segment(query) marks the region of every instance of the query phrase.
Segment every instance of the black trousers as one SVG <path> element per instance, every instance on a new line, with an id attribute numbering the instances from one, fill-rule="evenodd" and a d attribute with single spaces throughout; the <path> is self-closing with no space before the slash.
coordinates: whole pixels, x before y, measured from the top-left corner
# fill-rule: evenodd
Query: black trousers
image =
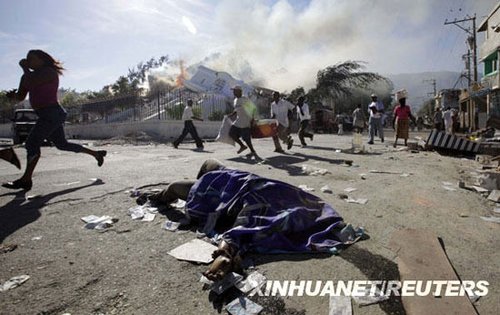
<path id="1" fill-rule="evenodd" d="M 184 128 L 180 136 L 173 142 L 176 146 L 180 144 L 184 139 L 188 132 L 196 143 L 197 148 L 203 147 L 203 143 L 199 136 L 198 135 L 197 131 L 192 121 L 193 120 L 186 120 L 184 123 Z"/>
<path id="2" fill-rule="evenodd" d="M 298 133 L 299 138 L 302 145 L 306 145 L 306 143 L 304 139 L 305 137 L 312 138 L 312 134 L 308 132 L 307 131 L 308 126 L 310 121 L 308 120 L 302 120 L 300 123 L 300 125 Z"/>

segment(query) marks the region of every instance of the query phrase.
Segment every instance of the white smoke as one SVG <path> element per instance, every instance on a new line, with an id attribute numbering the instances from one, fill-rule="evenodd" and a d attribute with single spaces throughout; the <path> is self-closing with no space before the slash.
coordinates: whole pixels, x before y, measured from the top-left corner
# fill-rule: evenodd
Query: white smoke
<path id="1" fill-rule="evenodd" d="M 215 9 L 214 24 L 214 37 L 221 40 L 220 46 L 225 47 L 225 51 L 217 50 L 219 58 L 211 58 L 203 63 L 217 70 L 226 71 L 241 79 L 248 81 L 262 81 L 267 87 L 283 91 L 289 91 L 299 86 L 314 87 L 317 71 L 326 67 L 347 60 L 368 61 L 366 71 L 387 73 L 420 72 L 425 70 L 424 65 L 431 68 L 430 58 L 436 54 L 428 44 L 437 37 L 435 33 L 429 32 L 429 19 L 435 19 L 431 22 L 442 26 L 448 10 L 447 4 L 431 0 L 413 1 L 387 0 L 364 1 L 356 0 L 314 0 L 304 3 L 302 7 L 293 6 L 286 0 L 281 0 L 271 5 L 266 1 L 254 1 L 248 0 L 234 1 L 226 0 L 220 2 Z M 432 10 L 446 11 L 435 18 Z"/>

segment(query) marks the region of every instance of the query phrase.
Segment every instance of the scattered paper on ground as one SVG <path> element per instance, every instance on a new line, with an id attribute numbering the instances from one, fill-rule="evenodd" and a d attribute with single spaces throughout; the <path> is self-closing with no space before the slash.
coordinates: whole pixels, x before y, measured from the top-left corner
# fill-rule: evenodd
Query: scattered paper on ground
<path id="1" fill-rule="evenodd" d="M 328 315 L 352 315 L 352 309 L 351 298 L 348 296 L 331 296 L 330 299 L 329 307 L 329 311 Z"/>
<path id="2" fill-rule="evenodd" d="M 256 271 L 254 271 L 247 276 L 247 278 L 239 282 L 235 285 L 241 292 L 246 293 L 250 292 L 254 289 L 259 287 L 265 283 L 266 279 L 266 277 L 260 273 Z"/>
<path id="3" fill-rule="evenodd" d="M 298 187 L 304 191 L 308 192 L 310 191 L 314 191 L 314 189 L 315 188 L 309 187 L 306 185 L 299 185 Z"/>
<path id="4" fill-rule="evenodd" d="M 355 199 L 351 198 L 347 198 L 349 199 L 345 199 L 348 203 L 352 203 L 361 204 L 363 205 L 367 203 L 368 201 L 368 199 L 362 198 Z"/>
<path id="5" fill-rule="evenodd" d="M 226 307 L 226 309 L 230 314 L 235 315 L 255 315 L 260 313 L 263 309 L 263 307 L 253 302 L 249 299 L 246 297 L 239 297 L 229 303 Z"/>
<path id="6" fill-rule="evenodd" d="M 480 218 L 485 221 L 497 223 L 500 223 L 500 217 L 492 217 L 494 216 L 487 217 L 481 216 Z"/>
<path id="7" fill-rule="evenodd" d="M 207 264 L 213 261 L 212 254 L 218 247 L 198 239 L 194 239 L 186 243 L 179 246 L 168 252 L 168 254 L 179 260 L 182 260 L 196 262 Z"/>
<path id="8" fill-rule="evenodd" d="M 324 193 L 333 193 L 332 189 L 327 185 L 326 185 L 322 187 L 321 188 L 320 190 Z"/>
<path id="9" fill-rule="evenodd" d="M 212 291 L 218 295 L 222 294 L 224 292 L 228 289 L 234 286 L 243 279 L 243 276 L 233 272 L 226 274 L 226 276 L 222 279 L 212 284 L 211 291 Z"/>
<path id="10" fill-rule="evenodd" d="M 348 193 L 352 192 L 357 190 L 357 188 L 351 187 L 347 187 L 349 188 L 345 188 L 344 191 Z"/>
<path id="11" fill-rule="evenodd" d="M 312 166 L 306 165 L 302 165 L 302 172 L 305 174 L 313 176 L 323 175 L 331 173 L 331 172 L 326 169 L 317 168 Z"/>
<path id="12" fill-rule="evenodd" d="M 31 277 L 28 275 L 19 275 L 21 276 L 16 276 L 11 278 L 4 283 L 0 286 L 0 292 L 4 292 L 11 289 L 15 288 L 19 286 L 28 280 Z"/>
<path id="13" fill-rule="evenodd" d="M 112 224 L 119 220 L 113 218 L 109 216 L 101 216 L 101 217 L 93 215 L 88 215 L 90 216 L 83 217 L 80 219 L 86 223 L 84 227 L 88 229 L 103 230 L 112 226 Z"/>

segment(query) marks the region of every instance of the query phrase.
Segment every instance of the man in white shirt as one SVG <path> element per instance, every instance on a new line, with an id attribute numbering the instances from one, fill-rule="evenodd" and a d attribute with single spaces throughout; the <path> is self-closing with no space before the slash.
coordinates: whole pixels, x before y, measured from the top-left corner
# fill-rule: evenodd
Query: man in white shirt
<path id="1" fill-rule="evenodd" d="M 183 140 L 188 133 L 190 134 L 193 139 L 196 143 L 197 148 L 201 150 L 204 148 L 203 142 L 198 135 L 197 131 L 193 123 L 193 120 L 203 121 L 203 119 L 195 116 L 192 109 L 193 101 L 189 98 L 183 112 L 182 119 L 184 122 L 184 128 L 181 134 L 173 143 L 174 148 L 177 148 L 178 146 Z"/>
<path id="2" fill-rule="evenodd" d="M 253 146 L 251 140 L 251 126 L 252 122 L 256 117 L 256 107 L 251 100 L 243 96 L 241 86 L 236 86 L 232 89 L 235 97 L 234 102 L 234 112 L 228 116 L 236 117 L 230 129 L 229 134 L 234 141 L 240 145 L 240 148 L 237 152 L 238 155 L 248 148 L 250 149 L 251 153 L 246 156 L 253 156 L 257 159 L 260 159 Z M 242 138 L 246 145 L 239 139 Z"/>
<path id="3" fill-rule="evenodd" d="M 279 121 L 278 129 L 277 133 L 273 138 L 274 143 L 275 147 L 275 152 L 284 153 L 279 141 L 280 139 L 287 144 L 287 150 L 291 149 L 293 145 L 293 140 L 289 134 L 289 128 L 288 111 L 293 110 L 295 106 L 291 103 L 287 101 L 280 98 L 280 92 L 273 92 L 273 101 L 271 104 L 271 117 Z"/>
<path id="4" fill-rule="evenodd" d="M 382 102 L 377 100 L 377 95 L 373 94 L 371 95 L 372 101 L 368 106 L 369 116 L 370 114 L 369 121 L 369 135 L 370 139 L 368 144 L 373 144 L 375 134 L 377 133 L 381 140 L 381 142 L 384 142 L 383 126 L 382 123 L 384 112 L 384 106 Z"/>
<path id="5" fill-rule="evenodd" d="M 305 142 L 304 138 L 307 137 L 311 139 L 312 142 L 313 138 L 313 134 L 308 132 L 307 131 L 307 130 L 311 117 L 308 104 L 304 102 L 306 101 L 304 96 L 300 96 L 297 100 L 297 114 L 300 121 L 300 125 L 298 133 L 299 139 L 303 147 L 307 146 L 306 142 Z"/>
<path id="6" fill-rule="evenodd" d="M 450 107 L 447 107 L 442 116 L 443 116 L 444 124 L 445 128 L 445 132 L 449 134 L 452 134 L 453 132 L 452 128 L 453 128 L 452 112 Z"/>

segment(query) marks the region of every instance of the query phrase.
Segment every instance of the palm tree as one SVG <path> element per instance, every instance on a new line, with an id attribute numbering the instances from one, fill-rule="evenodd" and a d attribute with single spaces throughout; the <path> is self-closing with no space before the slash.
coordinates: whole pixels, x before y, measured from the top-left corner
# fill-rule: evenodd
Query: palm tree
<path id="1" fill-rule="evenodd" d="M 359 70 L 364 69 L 365 62 L 359 61 L 345 61 L 319 71 L 317 75 L 317 83 L 316 90 L 324 97 L 329 98 L 334 100 L 343 97 L 352 95 L 351 89 L 355 87 L 362 88 L 366 87 L 379 81 L 386 83 L 390 90 L 392 87 L 392 82 L 387 78 L 375 73 L 369 72 L 360 72 Z"/>

